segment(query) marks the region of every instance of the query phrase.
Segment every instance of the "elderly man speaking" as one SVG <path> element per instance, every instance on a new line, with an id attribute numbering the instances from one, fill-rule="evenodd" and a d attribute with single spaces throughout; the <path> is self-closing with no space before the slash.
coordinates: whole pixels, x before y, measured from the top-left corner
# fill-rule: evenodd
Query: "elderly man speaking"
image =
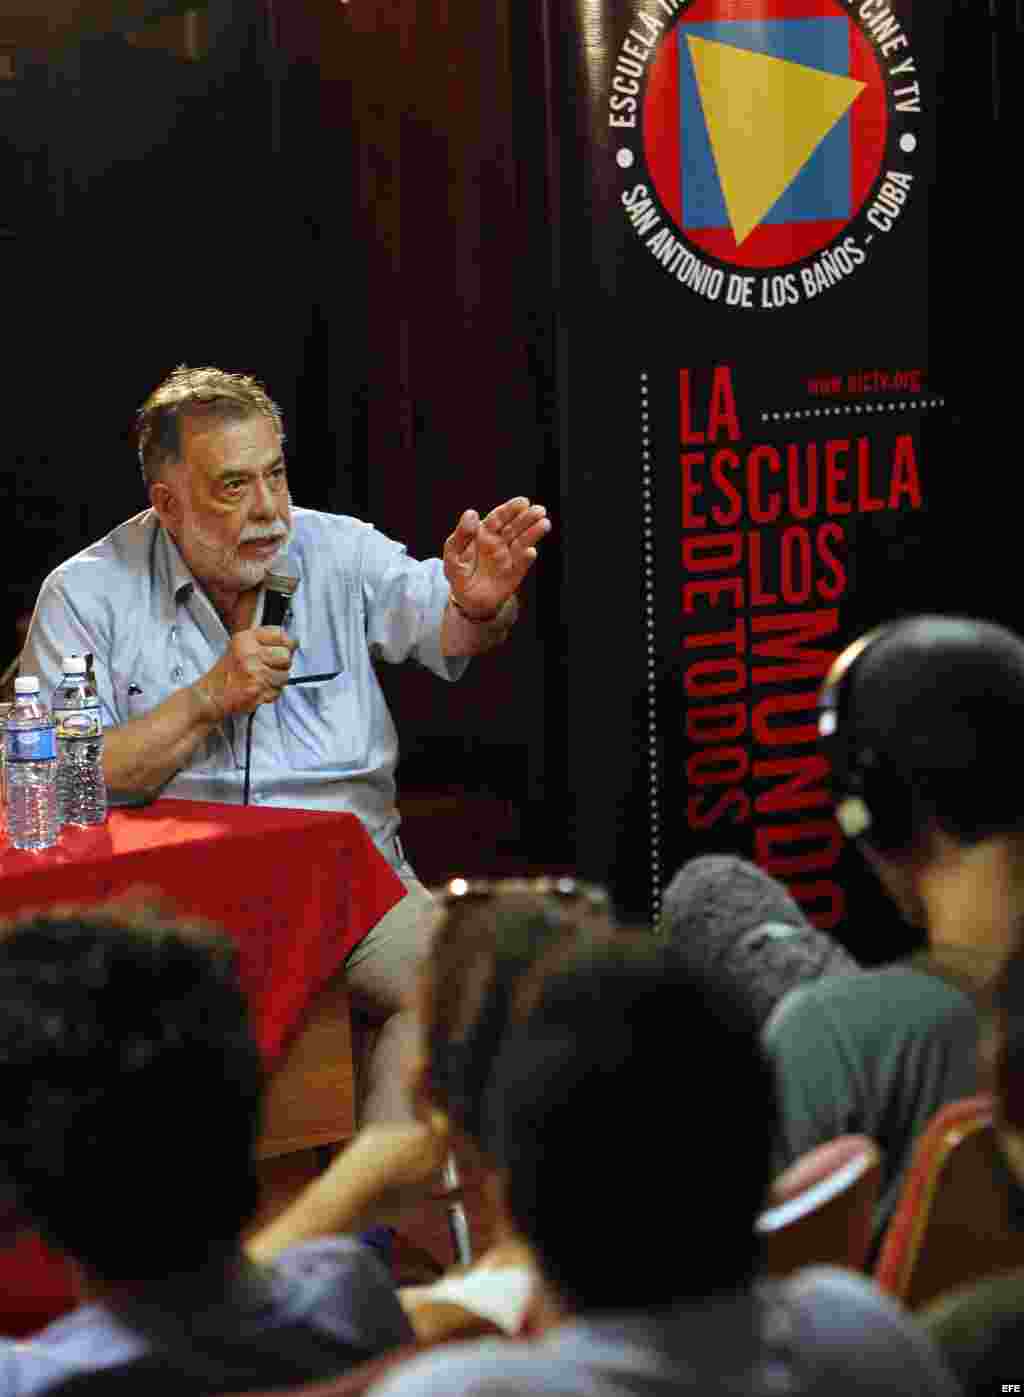
<path id="1" fill-rule="evenodd" d="M 374 671 L 374 659 L 402 662 L 411 656 L 445 680 L 460 678 L 470 658 L 502 643 L 518 615 L 516 594 L 550 526 L 545 509 L 519 496 L 480 516 L 467 509 L 446 541 L 442 559 L 412 560 L 403 547 L 360 520 L 291 506 L 280 409 L 253 378 L 216 369 L 180 367 L 154 390 L 137 414 L 139 456 L 151 506 L 57 568 L 42 586 L 21 662 L 21 672 L 39 675 L 44 693 L 59 682 L 64 654 L 92 653 L 105 718 L 105 778 L 114 800 L 143 801 L 159 796 L 238 803 L 242 800 L 247 715 L 273 705 L 252 728 L 252 800 L 263 804 L 354 812 L 404 882 L 408 893 L 348 956 L 347 983 L 381 1024 L 367 1070 L 360 1115 L 365 1120 L 393 1118 L 407 1112 L 399 1064 L 414 1030 L 403 1008 L 430 929 L 430 898 L 406 860 L 399 841 L 394 774 L 398 756 L 397 734 Z M 299 579 L 286 628 L 263 624 L 267 573 L 287 571 Z M 318 681 L 285 686 L 294 667 L 295 675 L 330 675 Z"/>

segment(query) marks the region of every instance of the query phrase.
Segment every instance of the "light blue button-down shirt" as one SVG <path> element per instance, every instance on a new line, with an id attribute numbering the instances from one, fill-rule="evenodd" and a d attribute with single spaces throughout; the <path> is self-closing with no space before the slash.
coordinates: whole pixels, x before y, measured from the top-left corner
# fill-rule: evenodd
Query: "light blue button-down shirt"
<path id="1" fill-rule="evenodd" d="M 334 680 L 287 687 L 277 702 L 259 707 L 252 730 L 251 801 L 261 804 L 356 813 L 390 862 L 397 862 L 395 784 L 399 740 L 372 664 L 375 658 L 397 663 L 412 657 L 444 679 L 460 678 L 468 661 L 445 659 L 440 650 L 440 631 L 449 590 L 440 560 L 415 561 L 400 545 L 358 519 L 296 508 L 287 556 L 300 580 L 285 627 L 298 643 L 290 675 L 341 671 Z M 37 674 L 47 701 L 62 676 L 62 656 L 92 652 L 105 725 L 116 725 L 143 714 L 206 673 L 224 653 L 230 640 L 223 622 L 152 510 L 134 517 L 57 568 L 42 586 L 21 661 L 21 674 Z M 224 719 L 160 793 L 164 797 L 242 803 L 246 716 Z"/>

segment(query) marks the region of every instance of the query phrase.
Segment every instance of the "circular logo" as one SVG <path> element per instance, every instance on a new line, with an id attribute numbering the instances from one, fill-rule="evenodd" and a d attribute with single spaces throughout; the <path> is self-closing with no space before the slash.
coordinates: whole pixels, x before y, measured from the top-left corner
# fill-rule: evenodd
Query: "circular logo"
<path id="1" fill-rule="evenodd" d="M 903 215 L 914 177 L 922 96 L 910 36 L 883 0 L 650 0 L 638 11 L 616 58 L 609 96 L 609 123 L 625 213 L 660 265 L 696 293 L 743 309 L 779 309 L 811 299 L 854 273 L 869 260 L 873 239 L 892 230 Z"/>

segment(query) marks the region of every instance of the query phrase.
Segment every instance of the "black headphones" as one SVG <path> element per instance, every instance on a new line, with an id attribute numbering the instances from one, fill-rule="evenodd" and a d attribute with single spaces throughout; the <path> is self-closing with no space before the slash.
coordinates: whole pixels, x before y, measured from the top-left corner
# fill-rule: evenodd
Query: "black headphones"
<path id="1" fill-rule="evenodd" d="M 856 705 L 856 682 L 863 655 L 883 637 L 892 634 L 896 625 L 887 624 L 869 631 L 844 649 L 834 662 L 820 689 L 818 701 L 818 732 L 823 752 L 830 759 L 832 795 L 837 823 L 850 840 L 862 840 L 882 850 L 906 849 L 913 841 L 917 822 L 918 801 L 897 765 L 888 760 L 860 733 Z"/>
<path id="2" fill-rule="evenodd" d="M 887 853 L 909 849 L 933 821 L 969 845 L 1000 831 L 1024 829 L 1016 775 L 1020 759 L 1015 739 L 1024 709 L 1024 640 L 998 625 L 970 618 L 923 615 L 896 621 L 868 632 L 839 654 L 818 693 L 818 730 L 823 753 L 830 759 L 832 793 L 837 821 L 847 836 Z M 864 655 L 886 640 L 885 654 L 865 668 Z"/>

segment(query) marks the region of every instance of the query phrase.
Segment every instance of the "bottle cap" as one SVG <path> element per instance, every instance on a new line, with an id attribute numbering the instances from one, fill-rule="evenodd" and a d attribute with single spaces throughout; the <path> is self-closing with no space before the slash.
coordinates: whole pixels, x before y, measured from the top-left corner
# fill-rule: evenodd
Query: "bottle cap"
<path id="1" fill-rule="evenodd" d="M 15 679 L 15 694 L 34 693 L 39 691 L 39 679 L 35 676 L 20 676 Z"/>
<path id="2" fill-rule="evenodd" d="M 86 661 L 84 656 L 76 655 L 71 655 L 63 657 L 63 668 L 65 673 L 76 674 L 82 674 L 86 673 L 87 667 Z"/>

